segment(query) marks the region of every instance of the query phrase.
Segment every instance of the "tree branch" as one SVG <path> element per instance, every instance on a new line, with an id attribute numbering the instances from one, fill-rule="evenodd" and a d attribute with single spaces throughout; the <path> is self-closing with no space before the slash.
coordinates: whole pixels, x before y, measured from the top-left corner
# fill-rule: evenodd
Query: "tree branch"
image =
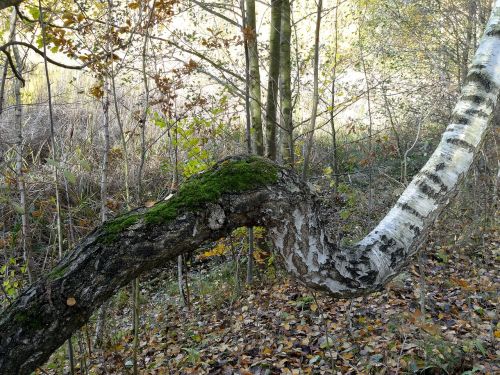
<path id="1" fill-rule="evenodd" d="M 43 52 L 34 46 L 32 44 L 20 41 L 12 41 L 7 43 L 6 43 L 0 47 L 0 51 L 8 55 L 7 49 L 11 46 L 18 45 L 26 47 L 32 50 L 39 55 L 43 57 L 44 56 Z M 88 62 L 82 65 L 77 66 L 67 65 L 56 61 L 46 56 L 47 61 L 52 64 L 66 69 L 81 70 L 87 66 L 92 62 Z"/>

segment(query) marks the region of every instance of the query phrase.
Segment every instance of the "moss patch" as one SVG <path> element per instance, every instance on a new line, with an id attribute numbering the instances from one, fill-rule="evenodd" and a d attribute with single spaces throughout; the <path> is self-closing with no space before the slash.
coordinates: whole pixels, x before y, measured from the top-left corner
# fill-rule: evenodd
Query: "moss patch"
<path id="1" fill-rule="evenodd" d="M 145 215 L 145 222 L 156 224 L 169 221 L 178 216 L 181 212 L 191 210 L 200 207 L 204 204 L 217 201 L 224 194 L 241 192 L 251 190 L 269 184 L 276 182 L 278 177 L 278 170 L 276 166 L 270 162 L 262 158 L 256 157 L 250 157 L 240 160 L 228 160 L 218 165 L 204 173 L 190 179 L 180 187 L 179 192 L 168 201 L 159 203 L 150 209 Z"/>
<path id="2" fill-rule="evenodd" d="M 245 158 L 229 159 L 217 165 L 203 173 L 192 177 L 181 186 L 177 194 L 167 201 L 160 202 L 143 214 L 133 213 L 120 216 L 107 222 L 104 226 L 105 236 L 100 239 L 102 243 L 112 243 L 119 234 L 143 218 L 147 224 L 159 224 L 167 222 L 177 217 L 180 213 L 196 209 L 207 203 L 216 202 L 223 194 L 247 191 L 269 184 L 275 183 L 278 178 L 278 167 L 271 162 L 261 157 L 250 156 Z"/>

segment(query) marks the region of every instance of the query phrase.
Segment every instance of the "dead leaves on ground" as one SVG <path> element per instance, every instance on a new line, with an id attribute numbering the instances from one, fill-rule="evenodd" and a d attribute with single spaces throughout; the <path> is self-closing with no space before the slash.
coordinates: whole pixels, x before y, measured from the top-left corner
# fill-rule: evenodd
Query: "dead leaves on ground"
<path id="1" fill-rule="evenodd" d="M 448 374 L 500 373 L 499 358 L 500 327 L 498 313 L 499 306 L 498 251 L 500 241 L 499 232 L 493 232 L 479 251 L 465 247 L 458 251 L 448 248 L 435 250 L 430 243 L 424 267 L 426 283 L 423 289 L 419 282 L 419 269 L 415 266 L 394 280 L 384 292 L 350 301 L 333 299 L 310 291 L 287 279 L 280 280 L 247 290 L 241 299 L 215 307 L 200 296 L 195 300 L 191 311 L 182 308 L 155 287 L 154 295 L 144 296 L 148 303 L 143 308 L 139 359 L 141 371 L 145 374 L 383 374 L 405 373 Z M 93 366 L 93 373 L 124 374 L 124 364 L 131 358 L 132 336 L 129 326 L 121 340 L 103 355 L 104 360 Z M 420 311 L 419 300 L 422 290 L 426 291 L 425 314 Z M 466 254 L 472 250 L 482 256 L 472 257 Z M 446 259 L 432 254 L 446 251 Z M 124 316 L 121 320 L 130 323 Z"/>

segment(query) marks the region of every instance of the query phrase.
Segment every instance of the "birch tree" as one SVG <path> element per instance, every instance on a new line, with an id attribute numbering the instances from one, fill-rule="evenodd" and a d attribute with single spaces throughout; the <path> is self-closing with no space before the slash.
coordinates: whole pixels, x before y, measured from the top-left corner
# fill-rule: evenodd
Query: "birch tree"
<path id="1" fill-rule="evenodd" d="M 497 0 L 483 37 L 473 59 L 450 123 L 443 134 L 440 143 L 428 161 L 407 187 L 397 202 L 375 228 L 360 243 L 339 249 L 326 233 L 329 218 L 322 210 L 320 201 L 295 172 L 258 156 L 238 156 L 225 159 L 204 173 L 190 178 L 172 197 L 149 208 L 142 207 L 105 222 L 86 237 L 47 275 L 27 288 L 0 316 L 0 374 L 28 374 L 45 361 L 72 333 L 86 322 L 97 308 L 120 288 L 142 273 L 176 259 L 178 255 L 190 252 L 202 245 L 228 235 L 237 227 L 261 225 L 266 227 L 276 250 L 281 256 L 288 271 L 304 284 L 338 297 L 352 297 L 380 290 L 407 265 L 439 215 L 456 193 L 480 149 L 496 106 L 500 85 L 500 0 Z"/>

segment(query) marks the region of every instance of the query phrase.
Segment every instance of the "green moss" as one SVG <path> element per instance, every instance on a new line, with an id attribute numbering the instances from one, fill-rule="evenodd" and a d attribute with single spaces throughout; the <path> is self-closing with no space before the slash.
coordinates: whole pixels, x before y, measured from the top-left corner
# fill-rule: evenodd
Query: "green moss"
<path id="1" fill-rule="evenodd" d="M 183 184 L 176 195 L 167 201 L 159 203 L 145 213 L 145 222 L 150 223 L 157 224 L 171 220 L 178 216 L 182 212 L 192 210 L 208 203 L 217 201 L 224 194 L 241 192 L 251 190 L 269 184 L 276 182 L 278 177 L 278 170 L 276 166 L 270 162 L 262 158 L 256 157 L 249 157 L 244 159 L 228 160 L 201 174 L 190 179 Z"/>
<path id="2" fill-rule="evenodd" d="M 120 233 L 143 218 L 147 224 L 159 224 L 170 221 L 177 217 L 180 213 L 198 208 L 208 203 L 217 201 L 223 194 L 247 191 L 269 184 L 275 183 L 278 178 L 278 167 L 271 162 L 261 157 L 251 156 L 246 158 L 229 159 L 198 175 L 192 177 L 181 186 L 177 194 L 167 201 L 160 202 L 143 214 L 133 213 L 120 216 L 107 222 L 104 226 L 105 235 L 99 240 L 104 243 L 112 243 Z"/>
<path id="3" fill-rule="evenodd" d="M 111 234 L 116 234 L 120 233 L 124 230 L 136 223 L 137 223 L 140 218 L 140 214 L 125 214 L 107 222 L 105 225 L 105 229 L 106 233 Z"/>
<path id="4" fill-rule="evenodd" d="M 99 239 L 99 243 L 100 242 L 107 244 L 114 242 L 118 235 L 129 227 L 133 225 L 138 222 L 141 217 L 141 215 L 137 213 L 127 213 L 106 222 L 103 228 L 105 235 Z"/>

